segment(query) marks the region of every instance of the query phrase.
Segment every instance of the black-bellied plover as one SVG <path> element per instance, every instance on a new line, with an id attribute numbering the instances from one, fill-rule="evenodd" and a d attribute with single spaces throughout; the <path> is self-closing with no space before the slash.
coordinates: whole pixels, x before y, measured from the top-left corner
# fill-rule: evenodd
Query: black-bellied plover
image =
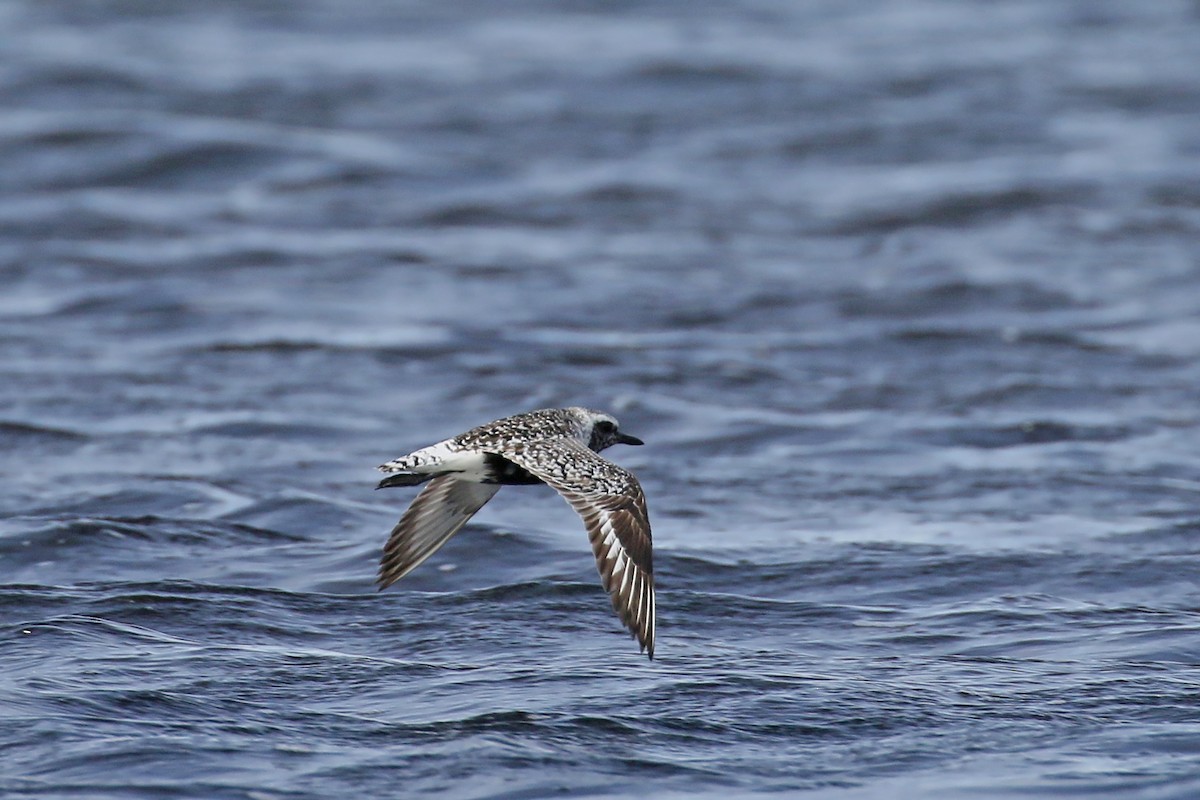
<path id="1" fill-rule="evenodd" d="M 559 492 L 583 519 L 605 588 L 618 615 L 650 658 L 654 658 L 655 612 L 651 532 L 644 493 L 634 475 L 595 454 L 614 444 L 642 445 L 641 440 L 620 432 L 617 420 L 610 415 L 579 407 L 533 411 L 497 420 L 383 464 L 377 469 L 389 474 L 376 488 L 417 485 L 429 481 L 394 527 L 385 546 L 378 577 L 379 589 L 388 587 L 428 558 L 468 521 L 503 485 L 547 483 Z"/>

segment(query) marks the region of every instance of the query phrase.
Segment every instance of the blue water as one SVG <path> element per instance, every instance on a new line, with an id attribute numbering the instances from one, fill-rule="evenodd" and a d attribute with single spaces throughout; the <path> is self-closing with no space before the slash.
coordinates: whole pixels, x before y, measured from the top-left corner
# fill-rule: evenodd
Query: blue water
<path id="1" fill-rule="evenodd" d="M 731 2 L 488 2 L 8 0 L 0 12 L 0 796 L 18 798 L 258 800 L 432 796 L 456 798 L 800 796 L 834 800 L 1075 797 L 1190 800 L 1200 793 L 1200 7 L 1194 2 L 1104 0 Z M 659 624 L 655 661 L 642 657 L 607 605 L 578 517 L 547 487 L 508 487 L 433 559 L 384 594 L 372 587 L 382 540 L 414 492 L 375 492 L 375 464 L 502 415 L 571 403 L 611 410 L 648 446 L 608 451 L 643 481 L 654 527 Z"/>

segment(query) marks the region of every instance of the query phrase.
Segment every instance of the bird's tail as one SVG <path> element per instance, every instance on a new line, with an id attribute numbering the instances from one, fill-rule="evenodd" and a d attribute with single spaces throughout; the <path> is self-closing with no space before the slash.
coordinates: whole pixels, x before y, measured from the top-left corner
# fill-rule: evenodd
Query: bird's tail
<path id="1" fill-rule="evenodd" d="M 396 473 L 388 476 L 379 482 L 375 489 L 414 486 L 419 485 L 431 479 L 435 475 L 431 474 Z"/>

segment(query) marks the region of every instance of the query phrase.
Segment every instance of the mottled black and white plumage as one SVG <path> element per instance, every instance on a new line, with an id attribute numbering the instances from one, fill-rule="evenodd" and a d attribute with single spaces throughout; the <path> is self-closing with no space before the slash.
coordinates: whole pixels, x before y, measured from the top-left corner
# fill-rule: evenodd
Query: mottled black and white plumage
<path id="1" fill-rule="evenodd" d="M 378 469 L 390 475 L 379 483 L 378 488 L 427 484 L 394 527 L 385 546 L 378 577 L 379 589 L 388 587 L 428 558 L 468 521 L 503 485 L 549 483 L 582 516 L 603 583 L 619 617 L 652 659 L 654 654 L 655 612 L 651 533 L 644 494 L 634 475 L 596 454 L 614 444 L 641 445 L 643 441 L 620 432 L 618 422 L 610 415 L 579 407 L 537 410 L 497 420 L 381 465 Z"/>

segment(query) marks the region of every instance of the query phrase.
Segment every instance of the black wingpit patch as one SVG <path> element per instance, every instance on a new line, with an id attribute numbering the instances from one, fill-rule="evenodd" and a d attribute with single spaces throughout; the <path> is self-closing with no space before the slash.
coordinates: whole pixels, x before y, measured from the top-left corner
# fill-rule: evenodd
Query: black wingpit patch
<path id="1" fill-rule="evenodd" d="M 487 453 L 484 457 L 486 466 L 489 472 L 491 482 L 507 485 L 530 485 L 543 483 L 543 481 L 513 462 L 497 454 Z"/>

